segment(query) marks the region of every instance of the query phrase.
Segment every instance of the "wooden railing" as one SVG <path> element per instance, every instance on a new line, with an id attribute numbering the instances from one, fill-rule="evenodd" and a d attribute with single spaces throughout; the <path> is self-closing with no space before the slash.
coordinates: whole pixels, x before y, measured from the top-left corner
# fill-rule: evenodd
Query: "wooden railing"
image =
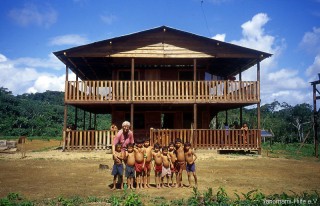
<path id="1" fill-rule="evenodd" d="M 94 81 L 67 81 L 65 91 L 65 101 L 70 101 L 107 102 L 113 103 L 130 102 L 147 102 L 151 103 L 166 102 L 184 103 L 193 102 L 201 103 L 212 102 L 256 102 L 260 100 L 260 93 L 259 82 L 255 81 L 172 81 Z"/>
<path id="2" fill-rule="evenodd" d="M 183 142 L 190 142 L 195 149 L 203 149 L 232 150 L 261 150 L 261 131 L 257 129 L 251 129 L 246 133 L 242 130 L 231 129 L 225 130 L 197 129 L 192 130 L 190 129 L 150 129 L 150 141 L 152 145 L 158 143 L 163 146 L 175 141 L 179 137 Z M 64 144 L 63 148 L 67 150 L 105 150 L 111 148 L 113 139 L 117 132 L 118 131 L 102 130 L 95 130 L 83 131 L 74 130 L 70 131 L 64 131 L 63 134 Z"/>
<path id="3" fill-rule="evenodd" d="M 150 129 L 150 140 L 153 144 L 158 143 L 163 146 L 163 145 L 167 145 L 171 142 L 174 142 L 176 138 L 180 138 L 184 142 L 190 142 L 193 148 L 199 149 L 200 148 L 208 149 L 229 150 L 261 150 L 261 131 L 257 129 L 251 129 L 246 132 L 242 130 L 236 129 L 221 130 L 201 129 L 193 129 L 195 130 L 187 129 Z"/>
<path id="4" fill-rule="evenodd" d="M 113 138 L 117 133 L 117 131 L 103 130 L 90 130 L 84 131 L 76 130 L 73 130 L 69 131 L 64 131 L 63 134 L 63 149 L 72 150 L 100 150 L 111 149 Z"/>

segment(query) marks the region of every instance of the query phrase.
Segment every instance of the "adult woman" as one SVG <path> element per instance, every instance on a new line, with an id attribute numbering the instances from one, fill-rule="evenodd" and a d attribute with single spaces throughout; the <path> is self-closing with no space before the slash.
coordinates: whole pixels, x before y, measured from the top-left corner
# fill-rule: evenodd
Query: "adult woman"
<path id="1" fill-rule="evenodd" d="M 126 121 L 125 120 L 122 124 L 122 129 L 118 131 L 117 135 L 114 137 L 112 147 L 112 154 L 115 154 L 115 145 L 119 143 L 121 144 L 122 148 L 121 147 L 122 152 L 124 152 L 126 148 L 129 143 L 134 143 L 134 139 L 132 131 L 128 128 L 130 128 L 130 122 Z"/>

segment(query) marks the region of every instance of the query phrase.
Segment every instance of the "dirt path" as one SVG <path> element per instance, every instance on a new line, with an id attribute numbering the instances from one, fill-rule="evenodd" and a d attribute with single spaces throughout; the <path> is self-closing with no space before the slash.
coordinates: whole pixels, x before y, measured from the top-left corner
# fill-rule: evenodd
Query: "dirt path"
<path id="1" fill-rule="evenodd" d="M 29 151 L 41 148 L 59 147 L 59 142 L 53 141 L 48 142 L 34 141 L 33 146 L 29 145 L 29 150 L 25 159 L 20 159 L 20 154 L 0 154 L 0 197 L 4 197 L 11 192 L 20 193 L 30 199 L 35 199 L 52 198 L 62 195 L 67 197 L 75 195 L 88 196 L 109 196 L 113 194 L 121 193 L 121 191 L 110 191 L 109 186 L 112 182 L 111 170 L 103 171 L 99 170 L 99 164 L 107 164 L 111 169 L 112 163 L 111 155 L 103 151 L 81 152 L 65 152 L 49 149 L 48 151 L 36 152 Z M 314 159 L 304 160 L 297 160 L 277 158 L 270 158 L 262 156 L 220 155 L 211 150 L 196 151 L 199 157 L 196 162 L 199 190 L 203 191 L 211 187 L 216 192 L 219 187 L 224 187 L 230 196 L 235 192 L 239 193 L 243 192 L 245 193 L 254 189 L 259 189 L 262 193 L 270 194 L 294 191 L 298 193 L 320 189 L 320 162 Z M 152 188 L 150 189 L 144 189 L 137 192 L 145 196 L 152 196 L 157 197 L 162 196 L 168 199 L 175 199 L 188 198 L 193 190 L 189 188 L 167 188 L 159 189 Z M 187 185 L 187 177 L 184 172 L 183 183 Z M 152 172 L 152 184 L 154 181 L 154 176 Z"/>

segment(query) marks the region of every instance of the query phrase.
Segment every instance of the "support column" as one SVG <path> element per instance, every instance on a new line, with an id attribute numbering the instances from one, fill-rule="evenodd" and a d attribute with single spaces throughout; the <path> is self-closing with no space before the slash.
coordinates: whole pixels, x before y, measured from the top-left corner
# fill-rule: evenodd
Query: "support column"
<path id="1" fill-rule="evenodd" d="M 85 129 L 86 121 L 86 113 L 84 109 L 83 112 L 83 130 L 87 130 Z"/>
<path id="2" fill-rule="evenodd" d="M 92 126 L 92 114 L 93 113 L 89 112 L 89 127 L 91 130 Z"/>
<path id="3" fill-rule="evenodd" d="M 75 118 L 74 122 L 75 128 L 78 128 L 78 107 L 75 107 Z M 76 89 L 79 90 L 78 77 L 79 79 L 78 74 L 76 74 L 76 81 L 77 85 L 76 83 L 77 87 Z"/>
<path id="4" fill-rule="evenodd" d="M 193 90 L 194 106 L 194 110 L 193 108 L 194 112 L 193 119 L 194 125 L 193 129 L 197 129 L 197 108 L 196 99 L 197 97 L 196 92 L 196 88 L 197 72 L 196 70 L 197 66 L 197 59 L 194 59 L 193 62 L 193 74 L 194 78 L 193 85 Z"/>
<path id="5" fill-rule="evenodd" d="M 67 126 L 67 105 L 68 104 L 64 103 L 64 128 L 63 126 L 64 131 L 66 130 Z M 69 91 L 68 90 L 68 66 L 66 66 L 66 71 L 65 86 L 65 92 Z M 66 101 L 66 98 L 63 100 Z"/>
<path id="6" fill-rule="evenodd" d="M 260 129 L 261 128 L 260 123 L 260 104 L 261 100 L 259 97 L 259 103 L 257 105 L 257 129 Z M 257 63 L 257 74 L 258 88 L 260 88 L 260 60 L 258 60 Z M 260 94 L 260 91 L 259 92 Z"/>
<path id="7" fill-rule="evenodd" d="M 258 142 L 257 140 L 258 146 L 258 154 L 261 155 L 261 137 L 260 126 L 261 128 L 260 123 L 260 101 L 261 103 L 260 94 L 259 96 L 259 101 L 257 105 L 257 128 L 259 133 L 258 136 Z M 257 63 L 257 76 L 259 95 L 260 93 L 260 61 L 258 58 Z"/>
<path id="8" fill-rule="evenodd" d="M 317 107 L 316 102 L 317 98 L 316 91 L 317 93 L 316 83 L 314 83 L 313 86 L 313 107 L 314 123 L 314 139 L 315 153 L 315 157 L 318 158 L 318 147 L 319 143 L 318 138 L 318 121 L 317 117 L 318 117 L 317 111 Z"/>
<path id="9" fill-rule="evenodd" d="M 133 132 L 134 128 L 134 105 L 135 104 L 131 103 L 130 116 L 131 129 Z"/>
<path id="10" fill-rule="evenodd" d="M 239 122 L 240 126 L 241 128 L 243 124 L 243 116 L 242 115 L 243 109 L 242 105 L 240 108 L 240 124 Z M 240 84 L 241 86 L 242 76 L 242 71 L 240 70 L 239 74 L 239 78 Z"/>
<path id="11" fill-rule="evenodd" d="M 135 68 L 135 60 L 133 57 L 131 60 L 131 87 L 132 89 L 131 94 L 132 92 L 131 99 L 132 97 L 131 101 L 130 116 L 131 129 L 133 132 L 134 128 L 134 82 L 135 76 L 134 78 Z"/>
<path id="12" fill-rule="evenodd" d="M 67 122 L 67 118 L 68 108 L 66 102 L 65 104 L 66 98 L 64 98 L 64 117 L 63 132 L 63 151 L 65 150 L 66 146 L 66 136 Z M 67 88 L 68 84 L 68 66 L 66 66 L 66 72 L 65 87 L 65 92 L 67 92 L 68 88 L 67 90 L 68 86 Z"/>

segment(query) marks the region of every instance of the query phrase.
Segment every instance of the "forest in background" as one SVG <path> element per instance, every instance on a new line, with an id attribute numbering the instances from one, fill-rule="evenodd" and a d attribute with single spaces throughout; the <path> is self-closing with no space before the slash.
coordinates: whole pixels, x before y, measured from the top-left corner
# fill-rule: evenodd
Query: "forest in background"
<path id="1" fill-rule="evenodd" d="M 63 123 L 64 119 L 64 92 L 48 91 L 42 93 L 28 94 L 24 94 L 15 96 L 6 88 L 0 87 L 0 136 L 16 136 L 25 135 L 29 136 L 58 137 L 62 136 Z M 261 106 L 261 128 L 274 132 L 274 141 L 285 143 L 296 142 L 302 142 L 306 136 L 310 137 L 305 142 L 313 142 L 313 110 L 312 105 L 305 103 L 292 106 L 284 102 L 273 101 L 275 102 Z M 243 108 L 243 122 L 248 124 L 249 128 L 257 128 L 257 108 Z M 108 129 L 111 123 L 111 115 L 97 115 L 97 130 Z M 231 128 L 235 121 L 240 123 L 239 114 L 239 109 L 228 110 L 228 124 Z M 73 106 L 68 106 L 68 122 L 74 122 L 75 110 Z M 226 120 L 224 111 L 218 114 L 218 127 L 222 128 Z M 94 123 L 89 121 L 89 113 L 86 111 L 85 126 L 88 127 Z M 83 128 L 84 122 L 82 122 L 82 118 L 78 118 L 78 128 Z M 83 117 L 83 113 L 78 113 L 79 117 Z"/>

